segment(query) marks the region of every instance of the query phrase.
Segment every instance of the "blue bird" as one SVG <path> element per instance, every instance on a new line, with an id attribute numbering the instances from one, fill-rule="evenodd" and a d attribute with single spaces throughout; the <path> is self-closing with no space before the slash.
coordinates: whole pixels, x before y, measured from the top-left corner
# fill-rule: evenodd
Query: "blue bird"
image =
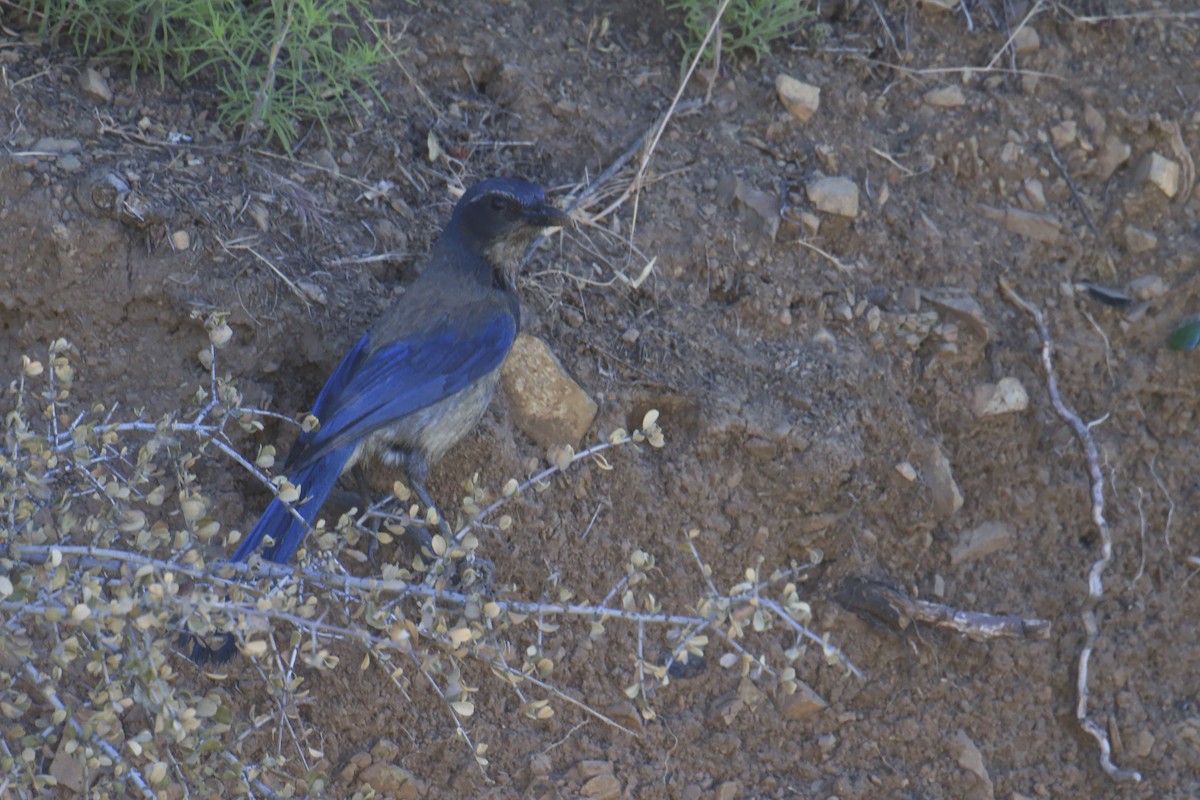
<path id="1" fill-rule="evenodd" d="M 544 228 L 568 225 L 568 215 L 547 203 L 542 188 L 518 179 L 492 178 L 474 185 L 461 197 L 418 278 L 349 351 L 321 389 L 312 410 L 320 425 L 298 437 L 283 466 L 290 482 L 299 487 L 300 499 L 292 504 L 302 521 L 279 499 L 273 500 L 232 556 L 234 562 L 244 561 L 260 549 L 264 558 L 284 564 L 294 556 L 338 478 L 356 464 L 376 462 L 403 469 L 422 503 L 435 507 L 424 484 L 430 467 L 478 423 L 493 396 L 501 366 L 517 335 L 521 316 L 514 278 L 529 245 Z M 232 635 L 215 651 L 197 641 L 192 658 L 225 660 L 235 652 Z"/>

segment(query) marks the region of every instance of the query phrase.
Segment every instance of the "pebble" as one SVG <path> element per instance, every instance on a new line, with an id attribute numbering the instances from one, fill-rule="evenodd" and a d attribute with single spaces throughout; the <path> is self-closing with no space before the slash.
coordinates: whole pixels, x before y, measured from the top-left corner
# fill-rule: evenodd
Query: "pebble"
<path id="1" fill-rule="evenodd" d="M 896 464 L 895 468 L 898 474 L 906 480 L 910 482 L 916 481 L 917 473 L 911 462 L 904 461 Z"/>
<path id="2" fill-rule="evenodd" d="M 1057 218 L 1051 214 L 1026 211 L 1009 206 L 1005 211 L 1004 220 L 1005 228 L 1012 233 L 1026 238 L 1051 244 L 1058 242 L 1061 229 L 1061 224 Z"/>
<path id="3" fill-rule="evenodd" d="M 1017 54 L 1026 54 L 1038 50 L 1040 46 L 1040 38 L 1036 30 L 1027 25 L 1018 30 L 1013 37 L 1012 44 Z"/>
<path id="4" fill-rule="evenodd" d="M 1180 184 L 1180 167 L 1178 163 L 1155 152 L 1151 152 L 1144 157 L 1140 163 L 1136 175 L 1138 181 L 1155 185 L 1169 198 L 1174 198 L 1178 192 Z"/>
<path id="5" fill-rule="evenodd" d="M 106 104 L 112 101 L 113 93 L 106 79 L 94 68 L 88 67 L 80 74 L 79 81 L 80 88 L 84 93 L 101 102 Z"/>
<path id="6" fill-rule="evenodd" d="M 1077 134 L 1077 123 L 1073 120 L 1065 120 L 1051 127 L 1050 134 L 1051 138 L 1056 147 L 1064 148 L 1070 145 L 1076 140 Z"/>
<path id="7" fill-rule="evenodd" d="M 962 534 L 959 543 L 951 549 L 951 563 L 955 565 L 978 559 L 1009 548 L 1016 539 L 1014 532 L 1004 523 L 997 521 L 990 521 Z"/>
<path id="8" fill-rule="evenodd" d="M 936 441 L 927 441 L 928 450 L 923 471 L 930 490 L 933 511 L 938 521 L 948 519 L 960 510 L 964 503 L 964 499 L 953 475 L 949 459 Z"/>
<path id="9" fill-rule="evenodd" d="M 63 139 L 51 137 L 43 137 L 38 139 L 31 149 L 39 153 L 44 153 L 58 155 L 70 153 L 78 153 L 82 151 L 82 143 L 77 139 Z"/>
<path id="10" fill-rule="evenodd" d="M 986 383 L 976 388 L 974 393 L 973 410 L 976 416 L 981 418 L 1022 411 L 1028 408 L 1029 400 L 1027 392 L 1021 383 L 1016 378 L 1006 377 L 994 384 Z"/>
<path id="11" fill-rule="evenodd" d="M 846 217 L 853 219 L 857 217 L 859 192 L 857 185 L 850 178 L 840 177 L 821 177 L 806 186 L 807 197 L 819 211 Z"/>
<path id="12" fill-rule="evenodd" d="M 932 89 L 924 95 L 923 99 L 926 104 L 936 108 L 956 108 L 965 105 L 966 101 L 962 88 L 955 85 Z"/>
<path id="13" fill-rule="evenodd" d="M 1148 252 L 1156 249 L 1158 242 L 1157 236 L 1153 233 L 1136 227 L 1132 225 L 1126 225 L 1124 229 L 1124 234 L 1126 246 L 1130 253 L 1137 254 Z"/>
<path id="14" fill-rule="evenodd" d="M 1129 285 L 1129 291 L 1136 298 L 1143 301 L 1155 299 L 1167 294 L 1167 284 L 1161 276 L 1155 275 L 1146 275 L 1133 280 Z"/>
<path id="15" fill-rule="evenodd" d="M 779 709 L 783 718 L 789 720 L 797 720 L 809 717 L 827 708 L 828 704 L 819 694 L 803 681 L 795 681 L 796 689 L 793 693 L 783 695 L 779 702 Z"/>
<path id="16" fill-rule="evenodd" d="M 792 117 L 802 123 L 808 122 L 819 108 L 820 100 L 820 87 L 800 81 L 785 74 L 781 74 L 776 77 L 775 86 L 780 101 Z"/>
<path id="17" fill-rule="evenodd" d="M 520 334 L 501 370 L 501 381 L 509 401 L 513 421 L 527 435 L 541 446 L 568 445 L 577 447 L 591 425 L 597 413 L 597 405 L 569 375 L 545 342 L 534 336 Z"/>
<path id="18" fill-rule="evenodd" d="M 1023 181 L 1023 187 L 1024 193 L 1031 207 L 1035 210 L 1040 211 L 1045 209 L 1046 205 L 1046 201 L 1043 184 L 1037 178 L 1028 178 Z"/>
<path id="19" fill-rule="evenodd" d="M 185 230 L 176 230 L 171 235 L 171 240 L 173 248 L 177 251 L 187 251 L 190 247 L 190 234 Z"/>
<path id="20" fill-rule="evenodd" d="M 1131 146 L 1114 135 L 1105 138 L 1100 150 L 1098 157 L 1099 172 L 1098 177 L 1102 180 L 1106 180 L 1112 176 L 1118 168 L 1128 160 L 1132 152 Z"/>

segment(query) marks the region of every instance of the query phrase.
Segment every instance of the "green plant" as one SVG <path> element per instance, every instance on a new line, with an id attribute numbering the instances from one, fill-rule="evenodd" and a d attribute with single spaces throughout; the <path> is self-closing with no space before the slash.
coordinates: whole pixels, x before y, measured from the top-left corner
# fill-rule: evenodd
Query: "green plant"
<path id="1" fill-rule="evenodd" d="M 22 0 L 29 14 L 40 16 L 42 34 L 50 38 L 67 37 L 81 54 L 92 52 L 128 64 L 134 79 L 142 71 L 156 72 L 161 82 L 172 79 L 216 86 L 219 122 L 252 133 L 260 130 L 290 151 L 297 140 L 299 122 L 313 119 L 325 129 L 331 114 L 348 111 L 347 101 L 366 102 L 358 87 L 369 85 L 372 71 L 386 56 L 385 47 L 370 24 L 366 0 L 264 0 L 250 3 L 230 0 Z M 371 42 L 361 37 L 360 19 L 372 32 Z"/>
<path id="2" fill-rule="evenodd" d="M 756 62 L 767 52 L 774 41 L 792 33 L 803 23 L 816 17 L 810 0 L 731 0 L 725 10 L 719 23 L 719 51 L 714 43 L 710 43 L 704 55 L 704 61 L 711 62 L 719 52 L 727 54 L 752 53 Z M 683 29 L 679 37 L 685 53 L 684 64 L 689 63 L 695 56 L 721 4 L 721 0 L 665 0 L 668 9 L 683 11 Z"/>

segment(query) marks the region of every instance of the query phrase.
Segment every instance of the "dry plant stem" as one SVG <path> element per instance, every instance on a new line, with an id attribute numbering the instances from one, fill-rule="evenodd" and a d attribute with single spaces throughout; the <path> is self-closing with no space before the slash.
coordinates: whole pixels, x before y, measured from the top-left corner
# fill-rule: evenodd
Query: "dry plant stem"
<path id="1" fill-rule="evenodd" d="M 641 185 L 643 177 L 659 141 L 678 105 L 681 97 L 690 81 L 714 34 L 718 30 L 720 22 L 731 0 L 723 0 L 716 12 L 712 22 L 676 92 L 675 96 L 650 140 L 643 151 L 639 167 L 630 189 L 634 192 L 634 205 L 630 227 L 629 243 L 632 244 L 636 230 Z"/>
<path id="2" fill-rule="evenodd" d="M 1087 225 L 1095 237 L 1099 238 L 1100 234 L 1078 190 L 1058 152 L 1051 137 L 1048 142 L 1051 157 L 1063 176 L 1067 184 L 1076 205 L 1082 214 Z"/>
<path id="3" fill-rule="evenodd" d="M 1037 14 L 1042 12 L 1046 8 L 1043 0 L 1038 0 L 1017 26 L 1014 28 L 1002 47 L 995 53 L 987 65 L 988 68 L 994 67 L 1005 51 L 1011 47 L 1014 40 L 1018 34 Z"/>
<path id="4" fill-rule="evenodd" d="M 1046 376 L 1047 391 L 1057 415 L 1070 426 L 1084 449 L 1090 481 L 1091 517 L 1101 539 L 1101 557 L 1092 563 L 1088 577 L 1088 595 L 1082 611 L 1082 619 L 1086 633 L 1085 642 L 1078 659 L 1076 718 L 1082 729 L 1096 740 L 1099 746 L 1101 767 L 1113 780 L 1141 782 L 1141 774 L 1137 771 L 1119 768 L 1112 761 L 1110 740 L 1106 729 L 1088 715 L 1089 692 L 1088 688 L 1089 662 L 1100 632 L 1095 610 L 1103 595 L 1103 574 L 1112 560 L 1113 544 L 1111 531 L 1105 517 L 1104 485 L 1098 449 L 1089 427 L 1063 400 L 1059 391 L 1052 358 L 1054 346 L 1040 309 L 1022 298 L 1002 276 L 999 285 L 1003 296 L 1033 319 L 1041 344 L 1041 363 Z"/>

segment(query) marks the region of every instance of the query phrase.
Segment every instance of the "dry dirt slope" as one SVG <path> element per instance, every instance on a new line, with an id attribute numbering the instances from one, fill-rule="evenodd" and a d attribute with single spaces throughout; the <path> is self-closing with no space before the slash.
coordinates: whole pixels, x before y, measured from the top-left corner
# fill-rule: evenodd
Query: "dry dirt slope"
<path id="1" fill-rule="evenodd" d="M 614 473 L 592 468 L 516 509 L 513 529 L 488 532 L 481 544 L 511 596 L 535 599 L 564 587 L 593 602 L 605 597 L 635 549 L 657 555 L 652 591 L 667 607 L 685 609 L 706 591 L 680 535 L 693 526 L 717 587 L 728 588 L 760 557 L 766 570 L 821 550 L 829 566 L 812 581 L 813 628 L 839 643 L 866 678 L 848 679 L 811 648 L 795 667 L 826 708 L 798 705 L 767 676 L 753 682 L 717 664 L 724 645 L 714 640 L 705 672 L 654 692 L 655 718 L 629 737 L 560 704 L 552 721 L 533 722 L 483 668 L 466 677 L 483 688 L 469 733 L 490 746 L 489 784 L 473 766 L 438 697 L 419 679 L 399 691 L 346 644 L 334 672 L 301 671 L 309 695 L 280 724 L 270 685 L 245 662 L 218 683 L 175 658 L 185 689 L 219 695 L 241 725 L 266 718 L 258 732 L 229 746 L 246 764 L 286 758 L 266 779 L 277 788 L 313 769 L 340 776 L 329 796 L 346 796 L 366 783 L 356 753 L 405 768 L 415 781 L 393 795 L 571 797 L 611 789 L 630 797 L 1193 797 L 1200 791 L 1196 557 L 1195 358 L 1164 349 L 1170 327 L 1196 309 L 1200 192 L 1187 192 L 1188 164 L 1200 150 L 1200 66 L 1196 23 L 1173 18 L 1082 23 L 1048 7 L 1030 18 L 1018 52 L 1002 49 L 1022 10 L 972 3 L 972 20 L 919 7 L 843 8 L 821 53 L 785 41 L 764 61 L 727 64 L 714 81 L 711 102 L 672 119 L 638 208 L 636 247 L 657 260 L 651 279 L 635 290 L 613 276 L 640 270 L 611 239 L 584 227 L 535 261 L 523 279 L 527 331 L 544 337 L 601 408 L 592 439 L 660 407 L 669 447 L 618 456 Z M 0 190 L 0 362 L 12 369 L 62 335 L 79 348 L 78 398 L 158 415 L 183 407 L 206 378 L 194 355 L 205 339 L 191 313 L 230 310 L 235 342 L 221 356 L 250 403 L 301 414 L 328 372 L 422 255 L 451 204 L 445 178 L 521 173 L 560 190 L 603 168 L 664 111 L 679 78 L 671 17 L 654 4 L 463 1 L 452 9 L 381 2 L 377 13 L 406 26 L 404 70 L 392 64 L 379 82 L 387 104 L 337 126 L 329 147 L 314 137 L 293 162 L 229 146 L 209 122 L 203 96 L 108 74 L 116 98 L 104 105 L 75 89 L 81 64 L 65 53 L 8 41 L 0 106 L 9 122 Z M 999 294 L 1001 275 L 1048 314 L 1063 397 L 1094 427 L 1116 549 L 1099 612 L 1104 634 L 1091 665 L 1092 711 L 1113 739 L 1117 763 L 1142 771 L 1143 783 L 1117 786 L 1098 769 L 1095 744 L 1075 726 L 1075 672 L 1088 567 L 1099 556 L 1081 448 L 1050 406 L 1031 321 Z M 887 578 L 908 592 L 959 607 L 1050 619 L 1050 641 L 976 643 L 930 630 L 902 638 L 861 621 L 832 599 L 843 579 Z M 612 623 L 599 644 L 571 624 L 545 637 L 559 687 L 631 725 L 637 713 L 620 692 L 633 678 L 637 631 Z M 452 498 L 472 472 L 494 486 L 543 453 L 510 424 L 502 397 L 481 430 L 436 471 L 435 494 Z M 79 190 L 95 167 L 115 171 L 171 212 L 161 224 L 133 228 L 89 209 Z M 249 526 L 266 497 L 250 480 L 216 459 L 199 470 L 224 531 Z M 773 92 L 779 72 L 822 87 L 821 110 L 804 126 L 789 119 Z M 854 220 L 817 212 L 807 191 L 822 174 L 850 179 L 860 195 Z M 1008 377 L 1029 395 L 1028 410 L 983 419 L 973 409 L 977 389 Z M 1086 280 L 1139 295 L 1131 309 L 1111 309 L 1076 286 Z M 324 295 L 306 307 L 245 246 Z M 1181 169 L 1174 198 L 1144 178 L 1155 154 Z M 50 711 L 37 705 L 5 728 L 6 742 L 41 728 Z M 753 645 L 778 667 L 792 638 L 772 631 Z M 287 435 L 282 426 L 239 442 L 245 451 Z M 628 235 L 629 203 L 602 222 Z M 190 148 L 158 143 L 173 128 L 195 137 Z M 172 253 L 167 234 L 186 230 L 192 247 Z M 802 237 L 838 259 L 843 268 L 795 242 Z M 785 206 L 777 231 L 761 211 Z M 431 130 L 445 155 L 428 162 Z"/>

